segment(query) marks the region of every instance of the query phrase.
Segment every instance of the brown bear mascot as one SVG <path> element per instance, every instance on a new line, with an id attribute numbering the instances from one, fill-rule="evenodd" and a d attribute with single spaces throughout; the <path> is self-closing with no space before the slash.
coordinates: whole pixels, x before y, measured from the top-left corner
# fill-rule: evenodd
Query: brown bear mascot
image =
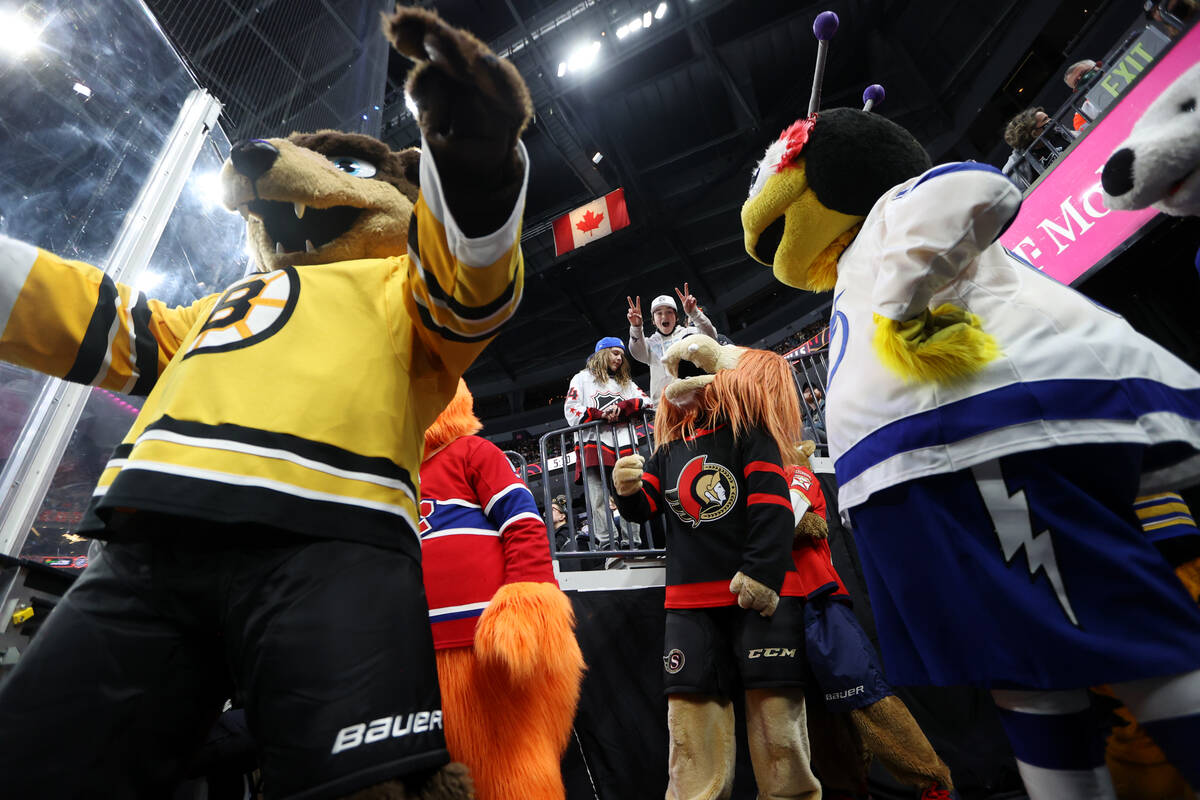
<path id="1" fill-rule="evenodd" d="M 384 22 L 397 50 L 416 61 L 406 88 L 418 107 L 423 148 L 396 153 L 369 136 L 327 132 L 237 143 L 222 175 L 226 205 L 243 213 L 259 271 L 186 307 L 170 308 L 88 265 L 0 236 L 0 359 L 79 382 L 148 396 L 134 426 L 106 466 L 79 532 L 105 541 L 101 554 L 66 594 L 0 689 L 0 761 L 7 797 L 164 797 L 227 698 L 237 691 L 258 744 L 266 797 L 468 798 L 472 785 L 462 765 L 449 765 L 420 565 L 418 472 L 425 430 L 453 396 L 460 376 L 517 308 L 523 285 L 519 239 L 528 161 L 518 137 L 531 116 L 528 92 L 515 69 L 472 36 L 419 9 L 399 9 Z M 73 769 L 60 769 L 60 753 L 72 753 Z"/>

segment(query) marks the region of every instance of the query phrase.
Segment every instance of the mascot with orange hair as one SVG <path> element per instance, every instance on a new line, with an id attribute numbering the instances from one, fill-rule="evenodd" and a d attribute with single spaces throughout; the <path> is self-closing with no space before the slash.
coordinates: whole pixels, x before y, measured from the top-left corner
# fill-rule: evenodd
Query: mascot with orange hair
<path id="1" fill-rule="evenodd" d="M 788 364 L 776 353 L 719 345 L 706 336 L 691 336 L 670 347 L 663 359 L 669 373 L 679 379 L 668 386 L 656 416 L 656 449 L 648 460 L 638 455 L 624 457 L 614 464 L 613 480 L 618 508 L 624 518 L 639 522 L 663 513 L 667 529 L 666 631 L 663 658 L 670 741 L 668 798 L 728 798 L 732 791 L 736 747 L 732 689 L 744 687 L 748 745 L 760 797 L 820 798 L 822 790 L 811 770 L 803 688 L 803 600 L 808 588 L 792 562 L 793 512 L 783 466 L 801 432 L 798 400 Z"/>
<path id="2" fill-rule="evenodd" d="M 479 800 L 561 800 L 565 795 L 559 766 L 572 726 L 585 664 L 573 632 L 574 618 L 570 602 L 554 582 L 546 529 L 529 490 L 497 446 L 474 434 L 481 429 L 467 385 L 461 379 L 455 397 L 425 433 L 425 456 L 421 468 L 420 531 L 424 577 L 435 645 L 448 748 L 455 759 L 469 765 Z"/>

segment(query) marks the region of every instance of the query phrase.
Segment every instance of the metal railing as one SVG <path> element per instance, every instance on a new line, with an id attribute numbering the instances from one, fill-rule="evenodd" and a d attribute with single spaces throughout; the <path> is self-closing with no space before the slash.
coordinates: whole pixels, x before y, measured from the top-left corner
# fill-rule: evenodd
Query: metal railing
<path id="1" fill-rule="evenodd" d="M 825 420 L 825 400 L 828 371 L 828 350 L 822 350 L 814 353 L 793 355 L 787 358 L 792 365 L 793 376 L 800 401 L 800 407 L 804 428 L 804 436 L 817 444 L 816 454 L 824 456 L 828 454 L 828 443 Z"/>
<path id="2" fill-rule="evenodd" d="M 1126 32 L 1096 63 L 1104 73 L 1079 84 L 1073 89 L 1071 95 L 1050 117 L 1050 121 L 1038 136 L 1023 149 L 1016 151 L 1016 158 L 1006 165 L 1005 173 L 1026 191 L 1041 175 L 1050 170 L 1073 144 L 1087 135 L 1088 128 L 1107 111 L 1109 105 L 1099 109 L 1090 108 L 1087 100 L 1112 68 L 1119 68 L 1128 50 L 1136 44 L 1141 36 L 1158 34 L 1160 41 L 1168 41 L 1170 37 L 1164 30 L 1167 25 L 1181 29 L 1187 27 L 1186 23 L 1169 12 L 1160 0 L 1144 16 L 1140 15 Z M 1078 113 L 1085 124 L 1081 129 L 1075 130 L 1074 119 Z M 1161 17 L 1161 21 L 1144 18 L 1150 17 L 1152 11 Z M 1018 169 L 1018 164 L 1023 165 L 1025 170 Z M 1118 94 L 1109 89 L 1115 98 Z"/>
<path id="3" fill-rule="evenodd" d="M 608 503 L 613 494 L 610 468 L 604 468 L 600 442 L 607 442 L 618 457 L 636 452 L 648 457 L 654 449 L 653 411 L 642 411 L 616 424 L 599 421 L 552 430 L 539 438 L 543 509 L 553 558 L 560 563 L 560 570 L 594 569 L 627 565 L 627 559 L 644 559 L 662 556 L 665 552 L 665 531 L 658 520 L 635 525 L 625 520 L 615 521 Z M 817 443 L 817 456 L 828 454 L 824 402 L 828 371 L 828 351 L 790 356 L 806 436 Z M 566 504 L 564 547 L 560 548 L 554 522 L 553 505 L 555 480 L 560 477 Z M 588 443 L 596 443 L 596 466 L 587 466 L 582 451 Z M 580 471 L 582 487 L 582 511 L 576 497 L 576 470 Z M 517 453 L 506 450 L 506 455 L 519 459 L 524 473 L 525 460 Z M 579 513 L 586 514 L 586 530 L 579 523 Z M 611 527 L 597 525 L 600 520 L 611 521 Z M 589 491 L 589 478 L 599 484 Z M 611 530 L 611 537 L 597 533 Z"/>
<path id="4" fill-rule="evenodd" d="M 605 566 L 614 566 L 613 559 L 648 558 L 664 555 L 664 546 L 657 525 L 615 519 L 609 506 L 613 493 L 611 485 L 611 465 L 605 465 L 601 445 L 608 444 L 618 457 L 635 453 L 648 457 L 653 451 L 653 411 L 641 411 L 618 423 L 599 421 L 552 430 L 539 438 L 539 447 L 543 469 L 542 488 L 544 511 L 553 557 L 560 562 L 560 570 L 598 567 L 597 560 L 605 559 Z M 559 549 L 553 517 L 552 476 L 555 472 L 561 476 L 566 502 L 566 547 Z M 580 470 L 583 506 L 587 521 L 585 531 L 578 523 L 577 503 L 573 489 L 576 469 Z M 596 444 L 596 465 L 588 465 L 585 451 L 588 444 Z"/>
<path id="5" fill-rule="evenodd" d="M 527 461 L 521 453 L 513 450 L 503 450 L 502 452 L 509 461 L 512 468 L 515 473 L 520 476 L 523 481 L 528 482 L 529 477 Z"/>

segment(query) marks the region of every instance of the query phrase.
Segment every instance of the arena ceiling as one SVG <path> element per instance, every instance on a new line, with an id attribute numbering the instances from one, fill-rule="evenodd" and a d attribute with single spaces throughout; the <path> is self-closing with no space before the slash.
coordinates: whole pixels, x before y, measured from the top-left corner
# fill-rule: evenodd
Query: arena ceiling
<path id="1" fill-rule="evenodd" d="M 418 3 L 435 8 L 450 22 L 470 29 L 517 65 L 531 87 L 537 116 L 526 137 L 532 168 L 525 222 L 526 294 L 519 314 L 467 375 L 485 418 L 520 412 L 562 393 L 600 336 L 626 334 L 626 295 L 648 298 L 687 283 L 718 328 L 739 343 L 753 344 L 812 312 L 826 300 L 784 288 L 743 252 L 739 215 L 755 160 L 784 127 L 807 110 L 816 49 L 811 26 L 819 11 L 834 10 L 842 22 L 830 50 L 822 106 L 860 106 L 863 88 L 878 81 L 888 92 L 878 111 L 910 129 L 937 160 L 993 157 L 1004 119 L 1021 107 L 1023 84 L 1056 69 L 1097 17 L 1116 3 L 1042 0 L 822 0 L 451 0 Z M 232 138 L 278 134 L 300 119 L 295 110 L 319 108 L 321 123 L 380 134 L 396 148 L 416 143 L 419 135 L 401 94 L 408 63 L 396 54 L 380 55 L 374 31 L 381 0 L 148 0 L 198 76 L 226 104 L 225 124 Z M 582 249 L 557 257 L 550 225 L 553 218 L 621 186 L 624 190 L 632 225 Z M 558 74 L 576 47 L 600 43 L 590 68 Z M 372 73 L 379 79 L 366 93 L 353 83 Z M 263 75 L 283 75 L 264 97 Z M 630 31 L 633 20 L 650 22 Z"/>

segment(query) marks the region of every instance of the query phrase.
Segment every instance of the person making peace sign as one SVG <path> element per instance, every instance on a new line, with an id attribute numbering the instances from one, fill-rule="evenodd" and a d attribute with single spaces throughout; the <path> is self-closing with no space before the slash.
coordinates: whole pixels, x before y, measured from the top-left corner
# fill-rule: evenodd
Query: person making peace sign
<path id="1" fill-rule="evenodd" d="M 643 329 L 643 318 L 640 297 L 635 298 L 627 297 L 628 307 L 627 317 L 630 324 L 628 352 L 635 360 L 649 365 L 651 374 L 650 397 L 653 403 L 658 404 L 663 389 L 671 380 L 661 361 L 664 352 L 673 344 L 686 335 L 700 333 L 716 340 L 717 334 L 715 328 L 699 307 L 686 282 L 682 291 L 674 288 L 690 324 L 686 326 L 678 326 L 678 307 L 674 298 L 668 295 L 657 296 L 651 303 L 650 313 L 657 332 L 646 338 Z"/>

